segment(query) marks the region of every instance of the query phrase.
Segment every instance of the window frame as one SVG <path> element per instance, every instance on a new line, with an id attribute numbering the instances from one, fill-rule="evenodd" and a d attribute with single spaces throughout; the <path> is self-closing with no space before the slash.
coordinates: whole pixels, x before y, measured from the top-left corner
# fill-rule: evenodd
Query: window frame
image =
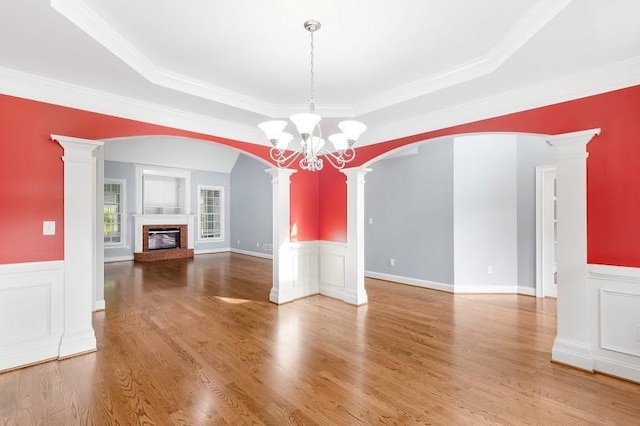
<path id="1" fill-rule="evenodd" d="M 224 241 L 225 217 L 224 213 L 225 205 L 225 191 L 223 186 L 209 185 L 198 185 L 197 201 L 198 203 L 197 210 L 198 208 L 197 221 L 197 238 L 198 242 L 213 242 Z M 203 213 L 201 210 L 201 199 L 203 191 L 219 191 L 219 211 L 220 223 L 219 236 L 213 237 L 203 237 L 202 218 Z"/>
<path id="2" fill-rule="evenodd" d="M 120 185 L 120 240 L 119 242 L 108 242 L 104 241 L 105 234 L 103 233 L 104 248 L 122 248 L 127 247 L 127 226 L 126 193 L 127 193 L 126 186 L 126 180 L 113 178 L 105 178 L 103 184 L 103 211 L 106 204 L 104 196 L 104 185 L 111 184 Z M 104 229 L 104 221 L 103 223 L 103 231 Z"/>

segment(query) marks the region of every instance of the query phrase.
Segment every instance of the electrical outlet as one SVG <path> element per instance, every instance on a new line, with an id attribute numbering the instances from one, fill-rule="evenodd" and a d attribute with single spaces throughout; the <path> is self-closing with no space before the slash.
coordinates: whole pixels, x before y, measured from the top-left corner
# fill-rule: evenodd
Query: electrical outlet
<path id="1" fill-rule="evenodd" d="M 371 225 L 374 223 L 373 218 L 369 218 L 368 220 L 368 224 Z"/>
<path id="2" fill-rule="evenodd" d="M 45 235 L 55 235 L 55 225 L 56 225 L 55 221 L 43 221 L 42 234 Z"/>
<path id="3" fill-rule="evenodd" d="M 390 258 L 389 261 L 389 265 L 391 266 L 395 266 L 395 260 L 394 258 Z"/>
<path id="4" fill-rule="evenodd" d="M 263 251 L 265 251 L 269 252 L 273 251 L 273 247 L 272 244 L 266 243 L 264 243 L 263 246 Z"/>
<path id="5" fill-rule="evenodd" d="M 487 266 L 487 273 L 489 274 L 493 274 L 493 267 L 491 266 Z"/>
<path id="6" fill-rule="evenodd" d="M 258 241 L 256 244 L 257 249 L 258 248 L 260 248 L 260 244 Z"/>
<path id="7" fill-rule="evenodd" d="M 238 238 L 237 243 L 238 247 L 240 245 L 240 241 Z"/>

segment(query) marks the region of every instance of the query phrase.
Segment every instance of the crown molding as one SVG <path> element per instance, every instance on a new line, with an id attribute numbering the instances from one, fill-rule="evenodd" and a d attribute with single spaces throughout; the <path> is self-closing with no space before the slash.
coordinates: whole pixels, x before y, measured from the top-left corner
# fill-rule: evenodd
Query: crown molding
<path id="1" fill-rule="evenodd" d="M 586 71 L 565 76 L 538 84 L 424 114 L 419 114 L 409 118 L 378 126 L 371 125 L 358 142 L 358 146 L 365 146 L 409 136 L 481 120 L 595 95 L 629 87 L 640 85 L 640 56 Z"/>
<path id="2" fill-rule="evenodd" d="M 457 66 L 437 74 L 425 77 L 404 85 L 359 101 L 353 105 L 353 110 L 356 116 L 369 113 L 404 102 L 487 75 L 495 71 L 501 66 L 528 41 L 565 8 L 573 0 L 540 0 L 519 20 L 490 52 L 483 56 L 472 61 Z"/>
<path id="3" fill-rule="evenodd" d="M 54 9 L 148 80 L 157 85 L 269 117 L 279 117 L 288 116 L 295 112 L 306 111 L 307 105 L 281 105 L 256 98 L 161 68 L 155 64 L 121 35 L 108 23 L 81 0 L 51 0 L 50 4 Z M 391 106 L 492 73 L 498 68 L 569 4 L 573 0 L 539 0 L 509 31 L 489 53 L 481 57 L 434 75 L 428 76 L 359 101 L 353 104 L 335 105 L 317 108 L 318 112 L 330 117 L 352 117 L 376 111 Z"/>
<path id="4" fill-rule="evenodd" d="M 50 0 L 51 7 L 123 61 L 151 83 L 192 95 L 211 100 L 248 111 L 272 117 L 278 106 L 271 103 L 198 80 L 161 68 L 156 65 L 81 0 Z"/>
<path id="5" fill-rule="evenodd" d="M 262 145 L 269 146 L 262 133 L 258 128 L 187 112 L 181 110 L 92 89 L 34 75 L 20 72 L 0 67 L 0 93 L 47 103 L 149 123 L 237 140 Z"/>

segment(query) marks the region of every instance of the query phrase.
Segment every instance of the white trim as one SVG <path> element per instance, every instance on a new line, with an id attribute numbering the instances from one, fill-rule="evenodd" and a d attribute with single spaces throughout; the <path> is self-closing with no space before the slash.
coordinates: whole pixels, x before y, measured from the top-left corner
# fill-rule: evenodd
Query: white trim
<path id="1" fill-rule="evenodd" d="M 232 248 L 230 249 L 226 249 L 232 253 L 240 254 L 255 257 L 267 259 L 273 260 L 273 255 L 265 253 L 256 252 L 238 249 L 236 248 Z"/>
<path id="2" fill-rule="evenodd" d="M 199 243 L 205 243 L 222 242 L 225 238 L 224 232 L 225 226 L 225 217 L 224 213 L 225 209 L 225 189 L 223 186 L 207 185 L 202 184 L 197 186 L 198 205 L 196 231 L 196 241 Z M 219 195 L 220 203 L 219 207 L 220 223 L 220 237 L 203 238 L 201 235 L 201 217 L 202 213 L 200 210 L 201 205 L 200 200 L 201 194 L 203 190 L 212 191 L 219 191 L 220 197 Z"/>
<path id="3" fill-rule="evenodd" d="M 629 267 L 595 264 L 588 264 L 588 276 L 590 279 L 603 280 L 608 280 L 630 282 L 640 283 L 640 268 L 634 267 Z"/>
<path id="4" fill-rule="evenodd" d="M 630 59 L 529 86 L 426 113 L 380 125 L 371 125 L 358 141 L 360 147 L 445 128 L 547 106 L 634 86 L 640 84 L 640 55 Z M 369 166 L 369 161 L 362 166 Z"/>
<path id="5" fill-rule="evenodd" d="M 357 102 L 353 105 L 353 110 L 356 116 L 367 114 L 388 107 L 406 102 L 416 98 L 478 78 L 494 72 L 501 66 L 538 32 L 569 4 L 573 0 L 539 0 L 509 31 L 488 53 L 476 59 L 460 64 L 436 74 L 424 77 L 409 83 L 375 95 Z"/>
<path id="6" fill-rule="evenodd" d="M 154 84 L 269 117 L 290 116 L 292 112 L 305 110 L 301 105 L 290 106 L 277 104 L 243 94 L 163 68 L 153 62 L 98 14 L 82 1 L 76 0 L 51 0 L 51 6 L 79 28 L 119 58 L 142 76 Z M 360 115 L 372 112 L 410 100 L 444 88 L 450 87 L 494 72 L 568 5 L 573 0 L 539 0 L 536 4 L 522 17 L 490 51 L 479 57 L 434 75 L 427 76 L 392 90 L 381 93 L 360 101 L 353 105 L 333 105 L 330 111 L 324 111 L 325 115 L 341 114 Z"/>
<path id="7" fill-rule="evenodd" d="M 127 191 L 126 185 L 127 181 L 125 179 L 111 178 L 103 178 L 103 186 L 106 184 L 120 184 L 120 196 L 121 200 L 120 205 L 121 225 L 121 241 L 117 243 L 104 243 L 104 249 L 129 248 L 127 237 L 128 231 L 127 217 L 129 216 L 126 203 Z"/>
<path id="8" fill-rule="evenodd" d="M 546 183 L 548 177 L 551 173 L 555 180 L 556 170 L 556 165 L 547 165 L 543 166 L 536 166 L 535 174 L 536 184 L 535 190 L 536 204 L 535 202 L 536 216 L 536 264 L 535 287 L 535 297 L 545 297 L 544 279 L 545 273 L 549 273 L 547 268 L 553 265 L 547 265 L 549 258 L 553 259 L 553 254 L 547 251 L 549 242 L 549 238 L 553 239 L 553 224 L 548 224 L 546 220 L 545 208 L 547 208 L 545 196 L 548 190 Z M 551 246 L 553 251 L 553 240 L 551 240 Z"/>
<path id="9" fill-rule="evenodd" d="M 600 372 L 640 383 L 640 366 L 637 364 L 632 364 L 617 360 L 597 356 L 593 356 L 593 360 L 594 370 Z"/>
<path id="10" fill-rule="evenodd" d="M 96 229 L 96 186 L 97 176 L 95 150 L 105 142 L 51 134 L 51 140 L 58 143 L 63 147 L 64 185 L 64 249 L 65 266 L 64 289 L 64 332 L 60 341 L 59 352 L 60 357 L 70 356 L 96 350 L 97 346 L 92 320 L 95 295 L 97 270 L 95 249 L 97 245 L 96 237 L 98 233 Z"/>
<path id="11" fill-rule="evenodd" d="M 369 271 L 365 271 L 365 277 L 414 286 L 435 290 L 448 292 L 450 293 L 454 293 L 454 286 L 451 284 L 437 282 L 433 281 L 414 278 Z"/>
<path id="12" fill-rule="evenodd" d="M 46 261 L 0 265 L 0 346 L 0 371 L 57 358 L 59 354 L 59 348 L 64 329 L 64 289 L 65 261 Z"/>
<path id="13" fill-rule="evenodd" d="M 506 294 L 515 295 L 517 294 L 530 296 L 531 295 L 535 295 L 535 289 L 531 287 L 512 285 L 461 285 L 455 284 L 454 293 L 459 294 Z"/>
<path id="14" fill-rule="evenodd" d="M 588 371 L 593 372 L 594 368 L 593 358 L 590 346 L 581 342 L 575 342 L 557 337 L 555 338 L 552 350 L 552 360 L 564 364 L 572 366 Z"/>
<path id="15" fill-rule="evenodd" d="M 427 280 L 409 277 L 388 274 L 369 271 L 365 271 L 365 277 L 424 288 L 458 294 L 515 294 L 531 296 L 535 296 L 535 289 L 531 287 L 521 286 L 455 286 L 452 284 L 443 283 Z"/>
<path id="16" fill-rule="evenodd" d="M 102 300 L 96 300 L 94 303 L 94 312 L 100 311 L 104 311 L 106 308 L 106 304 L 104 299 L 100 299 Z"/>
<path id="17" fill-rule="evenodd" d="M 269 145 L 263 134 L 257 127 L 216 119 L 211 116 L 201 115 L 167 106 L 144 101 L 93 89 L 18 71 L 0 67 L 0 92 L 9 95 L 97 113 L 110 115 L 118 117 L 210 135 L 214 135 L 242 141 L 251 141 L 259 145 Z"/>
<path id="18" fill-rule="evenodd" d="M 229 247 L 224 247 L 226 248 L 203 249 L 198 249 L 194 250 L 194 254 L 196 255 L 207 254 L 213 254 L 229 252 L 231 251 Z"/>
<path id="19" fill-rule="evenodd" d="M 133 254 L 131 255 L 122 256 L 106 257 L 104 259 L 104 263 L 110 263 L 126 261 L 132 261 L 134 260 L 134 256 Z"/>

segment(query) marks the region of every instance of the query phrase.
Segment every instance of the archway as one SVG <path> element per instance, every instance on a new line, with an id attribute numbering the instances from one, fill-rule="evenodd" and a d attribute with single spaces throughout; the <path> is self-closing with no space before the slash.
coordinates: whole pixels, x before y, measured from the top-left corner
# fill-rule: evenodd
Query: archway
<path id="1" fill-rule="evenodd" d="M 587 330 L 588 319 L 586 276 L 587 263 L 586 256 L 586 144 L 596 135 L 600 133 L 600 128 L 551 136 L 544 138 L 553 148 L 557 171 L 558 223 L 558 278 L 559 282 L 557 319 L 558 323 L 557 335 L 552 352 L 552 359 L 588 370 L 593 370 L 593 358 L 589 355 L 590 347 Z M 384 153 L 372 157 L 360 167 L 344 171 L 347 176 L 347 261 L 354 266 L 346 271 L 345 278 L 346 286 L 351 293 L 361 295 L 361 302 L 366 304 L 366 292 L 364 288 L 364 253 L 362 247 L 364 239 L 364 176 L 371 170 L 367 168 L 376 158 L 390 154 Z"/>

